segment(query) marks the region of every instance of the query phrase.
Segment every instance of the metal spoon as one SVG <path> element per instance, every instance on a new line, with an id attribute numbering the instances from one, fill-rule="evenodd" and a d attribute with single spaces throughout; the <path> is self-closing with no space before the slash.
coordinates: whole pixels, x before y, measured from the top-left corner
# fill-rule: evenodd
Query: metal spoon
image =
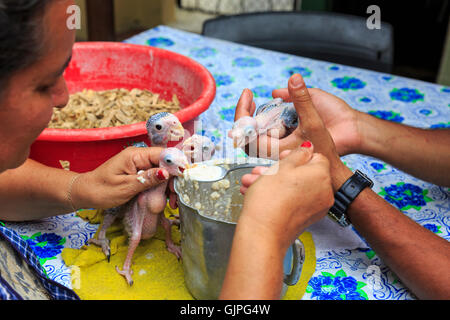
<path id="1" fill-rule="evenodd" d="M 262 164 L 250 163 L 246 163 L 244 164 L 240 164 L 228 169 L 221 165 L 215 165 L 213 166 L 218 167 L 221 169 L 221 173 L 219 177 L 215 179 L 204 179 L 206 180 L 200 179 L 190 179 L 200 182 L 206 182 L 210 183 L 215 182 L 222 180 L 231 172 L 236 170 L 250 168 L 252 169 L 256 167 L 269 167 L 273 165 L 271 164 Z"/>

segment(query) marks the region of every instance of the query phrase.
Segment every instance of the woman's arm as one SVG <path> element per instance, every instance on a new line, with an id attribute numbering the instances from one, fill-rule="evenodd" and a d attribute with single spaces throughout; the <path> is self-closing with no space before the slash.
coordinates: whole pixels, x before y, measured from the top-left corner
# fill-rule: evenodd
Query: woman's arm
<path id="1" fill-rule="evenodd" d="M 33 220 L 59 214 L 67 213 L 73 211 L 67 198 L 67 194 L 70 182 L 77 174 L 73 172 L 47 167 L 39 163 L 32 160 L 27 160 L 22 166 L 16 169 L 8 170 L 0 175 L 0 202 L 1 206 L 0 215 L 0 219 L 8 221 L 16 221 Z"/>
<path id="2" fill-rule="evenodd" d="M 6 171 L 0 174 L 0 219 L 7 221 L 22 221 L 39 219 L 71 212 L 75 209 L 90 208 L 111 208 L 125 203 L 138 193 L 164 181 L 168 175 L 167 171 L 162 175 L 157 174 L 158 168 L 150 169 L 159 162 L 160 148 L 134 148 L 130 147 L 115 156 L 93 171 L 81 174 L 60 169 L 51 168 L 29 159 L 19 168 Z M 147 170 L 140 175 L 146 178 L 146 182 L 142 183 L 137 180 L 139 170 Z M 165 178 L 161 181 L 157 176 Z"/>
<path id="3" fill-rule="evenodd" d="M 295 240 L 303 230 L 313 223 L 323 218 L 333 202 L 333 195 L 328 162 L 325 157 L 318 154 L 313 154 L 313 146 L 298 148 L 290 153 L 286 158 L 279 162 L 279 167 L 275 166 L 265 171 L 249 189 L 245 191 L 244 205 L 236 229 L 226 275 L 220 297 L 222 299 L 279 299 L 281 294 L 283 273 L 283 260 L 288 248 Z M 263 168 L 255 168 L 254 173 Z"/>
<path id="4" fill-rule="evenodd" d="M 283 261 L 286 251 L 280 248 L 277 244 L 277 239 L 274 239 L 263 230 L 258 230 L 258 226 L 254 224 L 251 220 L 243 217 L 239 222 L 236 229 L 226 275 L 219 298 L 225 300 L 273 300 L 280 299 L 283 282 Z M 243 212 L 244 217 L 246 213 Z"/>

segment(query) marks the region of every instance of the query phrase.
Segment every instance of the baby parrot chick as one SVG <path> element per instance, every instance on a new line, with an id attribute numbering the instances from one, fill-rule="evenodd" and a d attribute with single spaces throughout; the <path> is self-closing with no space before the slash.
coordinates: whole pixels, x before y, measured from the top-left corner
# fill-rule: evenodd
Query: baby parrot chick
<path id="1" fill-rule="evenodd" d="M 147 131 L 149 139 L 151 142 L 152 146 L 163 147 L 163 148 L 167 147 L 168 142 L 173 141 L 178 141 L 184 137 L 184 131 L 183 127 L 178 118 L 174 115 L 170 113 L 166 112 L 160 112 L 150 117 L 146 124 Z"/>
<path id="2" fill-rule="evenodd" d="M 198 162 L 206 161 L 211 159 L 215 152 L 216 147 L 209 137 L 203 136 L 198 134 L 194 134 L 194 135 L 185 140 L 183 143 L 182 149 L 184 153 L 190 161 L 191 163 Z"/>
<path id="3" fill-rule="evenodd" d="M 121 272 L 116 266 L 117 271 L 124 276 L 130 285 L 133 283 L 131 276 L 132 272 L 130 268 L 131 264 L 131 259 L 138 244 L 141 238 L 146 239 L 152 237 L 158 225 L 161 224 L 165 230 L 166 234 L 166 244 L 169 251 L 173 253 L 179 258 L 181 257 L 181 252 L 180 248 L 174 245 L 171 236 L 171 225 L 179 223 L 179 221 L 172 221 L 166 218 L 163 213 L 167 200 L 166 196 L 167 182 L 141 193 L 125 204 L 121 206 L 107 210 L 104 219 L 102 227 L 98 235 L 98 239 L 90 239 L 89 242 L 100 246 L 110 262 L 110 250 L 109 241 L 106 237 L 106 231 L 118 217 L 122 218 L 126 230 L 130 237 L 128 254 Z M 178 118 L 172 114 L 165 112 L 161 112 L 150 117 L 146 124 L 147 132 L 152 146 L 166 148 L 168 143 L 172 141 L 179 141 L 184 135 L 184 130 Z M 187 157 L 179 150 L 174 148 L 170 148 L 165 150 L 161 153 L 159 163 L 161 168 L 165 168 L 173 176 L 181 175 L 188 164 Z M 133 144 L 137 147 L 146 147 L 148 146 L 143 142 Z M 145 179 L 145 177 L 138 176 L 138 180 Z"/>
<path id="4" fill-rule="evenodd" d="M 281 98 L 276 98 L 262 105 L 256 110 L 255 117 L 245 116 L 237 120 L 228 134 L 233 140 L 235 148 L 242 148 L 246 145 L 257 139 L 258 136 L 265 135 L 280 139 L 290 134 L 299 125 L 299 118 L 293 103 L 284 102 Z"/>
<path id="5" fill-rule="evenodd" d="M 116 271 L 124 277 L 130 286 L 133 284 L 131 265 L 133 255 L 141 239 L 148 239 L 153 237 L 157 230 L 158 225 L 161 225 L 165 231 L 165 242 L 168 251 L 172 253 L 179 259 L 181 258 L 181 248 L 173 243 L 171 235 L 171 221 L 165 217 L 164 212 L 167 201 L 166 191 L 168 180 L 166 182 L 140 193 L 127 203 L 122 206 L 108 210 L 97 239 L 90 239 L 89 242 L 101 246 L 109 262 L 110 252 L 109 241 L 106 237 L 106 231 L 116 218 L 122 218 L 125 229 L 129 237 L 129 243 L 128 252 L 121 271 L 116 265 Z M 171 176 L 181 176 L 183 172 L 188 166 L 188 160 L 182 151 L 176 148 L 167 148 L 161 152 L 159 163 L 159 167 L 166 169 Z"/>

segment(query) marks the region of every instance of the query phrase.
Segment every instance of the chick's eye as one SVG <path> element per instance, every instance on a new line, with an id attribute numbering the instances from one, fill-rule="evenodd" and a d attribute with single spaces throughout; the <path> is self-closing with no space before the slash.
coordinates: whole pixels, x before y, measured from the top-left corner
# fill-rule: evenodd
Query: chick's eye
<path id="1" fill-rule="evenodd" d="M 246 128 L 245 131 L 245 133 L 247 136 L 252 135 L 256 132 L 255 131 L 253 128 Z"/>
<path id="2" fill-rule="evenodd" d="M 209 147 L 207 146 L 203 146 L 203 151 L 207 151 L 205 152 L 209 151 Z"/>
<path id="3" fill-rule="evenodd" d="M 172 164 L 173 162 L 170 158 L 166 158 L 165 161 L 167 164 Z"/>
<path id="4" fill-rule="evenodd" d="M 158 131 L 162 129 L 162 125 L 158 124 L 156 124 L 155 127 Z"/>

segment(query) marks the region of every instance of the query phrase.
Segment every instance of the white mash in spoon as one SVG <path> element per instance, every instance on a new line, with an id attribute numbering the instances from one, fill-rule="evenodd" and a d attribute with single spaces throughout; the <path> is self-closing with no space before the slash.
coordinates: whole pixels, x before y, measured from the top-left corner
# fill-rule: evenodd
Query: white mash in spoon
<path id="1" fill-rule="evenodd" d="M 223 168 L 219 167 L 220 166 L 208 165 L 197 165 L 193 167 L 185 170 L 183 174 L 184 174 L 184 178 L 187 180 L 214 181 L 222 177 L 223 175 Z"/>

